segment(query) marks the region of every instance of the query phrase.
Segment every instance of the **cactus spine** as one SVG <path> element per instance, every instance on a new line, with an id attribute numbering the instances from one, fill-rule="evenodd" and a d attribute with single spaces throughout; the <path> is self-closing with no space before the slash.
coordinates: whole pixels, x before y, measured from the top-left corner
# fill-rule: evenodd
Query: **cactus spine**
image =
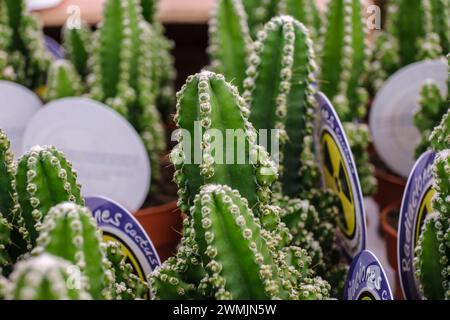
<path id="1" fill-rule="evenodd" d="M 64 50 L 68 60 L 71 62 L 82 79 L 85 80 L 89 72 L 88 61 L 91 50 L 92 32 L 89 26 L 81 22 L 79 28 L 72 27 L 68 25 L 64 26 L 62 34 Z"/>
<path id="2" fill-rule="evenodd" d="M 70 164 L 62 153 L 55 148 L 50 146 L 39 147 L 35 146 L 19 160 L 16 176 L 16 185 L 21 214 L 20 226 L 26 229 L 25 236 L 29 244 L 29 249 L 34 246 L 39 231 L 42 225 L 42 222 L 49 209 L 62 202 L 70 201 L 79 204 L 84 204 L 80 194 L 80 186 L 76 183 L 77 175 Z"/>
<path id="3" fill-rule="evenodd" d="M 41 231 L 37 240 L 37 245 L 33 250 L 33 254 L 37 254 L 46 253 L 63 258 L 77 266 L 86 278 L 87 290 L 94 299 L 98 299 L 111 298 L 111 284 L 113 280 L 113 275 L 109 269 L 110 265 L 101 247 L 101 233 L 97 227 L 90 211 L 73 203 L 62 203 L 49 210 L 42 224 Z"/>
<path id="4" fill-rule="evenodd" d="M 47 70 L 51 59 L 45 45 L 41 26 L 38 20 L 34 17 L 26 12 L 24 0 L 5 0 L 0 3 L 0 24 L 4 30 L 9 29 L 10 39 L 4 49 L 8 56 L 8 63 L 14 70 L 16 81 L 34 90 L 45 84 Z"/>
<path id="5" fill-rule="evenodd" d="M 109 0 L 105 2 L 104 18 L 98 30 L 94 35 L 97 45 L 94 49 L 92 64 L 93 73 L 89 77 L 89 84 L 92 89 L 91 94 L 93 98 L 104 102 L 126 117 L 141 135 L 149 153 L 154 179 L 158 180 L 160 156 L 165 149 L 164 131 L 160 120 L 160 116 L 155 106 L 155 96 L 152 90 L 153 85 L 151 72 L 152 68 L 151 35 L 150 26 L 142 19 L 141 8 L 137 4 L 137 0 Z"/>
<path id="6" fill-rule="evenodd" d="M 81 80 L 77 72 L 73 66 L 69 61 L 65 60 L 57 60 L 52 63 L 48 72 L 46 100 L 50 101 L 67 97 L 71 97 L 78 96 L 82 94 L 82 85 Z"/>
<path id="7" fill-rule="evenodd" d="M 248 60 L 251 50 L 252 42 L 247 23 L 247 16 L 243 7 L 241 0 L 218 0 L 215 3 L 211 19 L 209 21 L 209 40 L 210 38 L 209 52 L 212 62 L 212 71 L 222 74 L 239 88 L 240 93 L 243 89 L 243 84 L 245 77 L 245 72 Z"/>
<path id="8" fill-rule="evenodd" d="M 171 156 L 176 168 L 174 178 L 179 187 L 180 209 L 184 212 L 188 212 L 193 203 L 194 198 L 204 183 L 211 183 L 224 184 L 236 189 L 249 201 L 250 207 L 266 205 L 271 197 L 269 187 L 277 177 L 277 169 L 265 150 L 256 144 L 257 134 L 252 125 L 248 120 L 249 112 L 246 102 L 239 96 L 238 89 L 225 81 L 224 76 L 205 71 L 188 78 L 186 83 L 178 94 L 177 110 L 175 120 L 179 128 L 183 130 L 177 145 L 172 152 Z M 229 138 L 231 143 L 238 146 L 232 154 L 227 154 L 228 150 L 224 143 L 216 148 L 212 138 L 219 135 Z M 245 150 L 250 150 L 244 154 L 238 154 L 239 142 L 245 142 Z M 202 140 L 197 146 L 192 144 L 191 138 L 198 137 Z M 225 164 L 228 158 L 235 163 L 240 159 L 243 164 Z M 241 179 L 246 174 L 250 179 Z M 231 137 L 227 130 L 233 130 Z"/>
<path id="9" fill-rule="evenodd" d="M 450 185 L 449 181 L 450 173 L 450 112 L 447 112 L 439 126 L 435 128 L 430 138 L 437 154 L 434 162 L 433 169 L 434 180 L 433 187 L 435 191 L 432 201 L 433 212 L 426 217 L 416 249 L 414 261 L 416 275 L 420 282 L 422 294 L 424 298 L 429 299 L 450 300 L 450 264 L 449 260 L 450 252 L 450 215 Z"/>
<path id="10" fill-rule="evenodd" d="M 84 290 L 84 281 L 82 277 L 77 277 L 73 273 L 75 267 L 63 259 L 46 254 L 34 257 L 19 262 L 15 265 L 14 270 L 10 277 L 10 281 L 6 285 L 5 293 L 6 299 L 15 300 L 80 300 L 91 299 L 90 295 Z"/>
<path id="11" fill-rule="evenodd" d="M 314 96 L 315 90 L 312 85 L 314 81 L 313 74 L 315 70 L 314 53 L 307 29 L 300 23 L 288 16 L 274 17 L 259 34 L 258 40 L 254 46 L 255 53 L 250 57 L 250 63 L 247 73 L 248 77 L 245 81 L 244 86 L 246 90 L 243 95 L 250 107 L 251 112 L 250 119 L 257 130 L 278 130 L 280 142 L 280 164 L 281 178 L 284 193 L 292 197 L 298 196 L 302 185 L 301 177 L 293 173 L 299 172 L 303 164 L 299 160 L 302 153 L 308 146 L 308 138 L 312 133 L 312 121 L 315 103 Z M 268 146 L 272 146 L 272 140 L 268 139 Z M 276 156 L 273 151 L 269 149 L 273 156 Z"/>

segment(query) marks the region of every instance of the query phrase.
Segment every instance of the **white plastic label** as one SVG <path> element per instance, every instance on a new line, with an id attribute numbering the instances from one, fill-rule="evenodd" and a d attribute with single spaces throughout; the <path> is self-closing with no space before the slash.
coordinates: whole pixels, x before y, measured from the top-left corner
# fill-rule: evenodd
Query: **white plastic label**
<path id="1" fill-rule="evenodd" d="M 0 81 L 0 128 L 5 131 L 11 142 L 11 148 L 17 159 L 22 153 L 22 140 L 26 125 L 32 117 L 42 106 L 41 101 L 37 95 L 22 85 L 13 82 L 5 81 Z"/>
<path id="2" fill-rule="evenodd" d="M 62 4 L 63 0 L 28 0 L 26 1 L 27 9 L 30 10 L 42 10 L 52 8 L 58 6 L 61 2 Z"/>
<path id="3" fill-rule="evenodd" d="M 416 147 L 420 141 L 420 134 L 414 124 L 414 115 L 419 107 L 420 92 L 426 80 L 430 79 L 437 83 L 443 95 L 447 93 L 448 66 L 446 58 L 432 61 L 423 61 L 412 64 L 403 68 L 390 77 L 378 93 L 373 103 L 370 116 L 370 126 L 373 136 L 374 145 L 380 157 L 391 170 L 404 177 L 408 176 L 415 162 L 414 156 Z"/>
<path id="4" fill-rule="evenodd" d="M 85 98 L 67 98 L 52 102 L 47 105 L 32 118 L 26 130 L 23 141 L 23 147 L 24 151 L 36 145 L 52 145 L 63 151 L 78 173 L 79 181 L 82 186 L 83 196 L 102 195 L 112 199 L 124 205 L 129 211 L 136 211 L 142 206 L 149 191 L 151 174 L 148 156 L 140 137 L 129 123 L 114 110 L 98 102 Z"/>

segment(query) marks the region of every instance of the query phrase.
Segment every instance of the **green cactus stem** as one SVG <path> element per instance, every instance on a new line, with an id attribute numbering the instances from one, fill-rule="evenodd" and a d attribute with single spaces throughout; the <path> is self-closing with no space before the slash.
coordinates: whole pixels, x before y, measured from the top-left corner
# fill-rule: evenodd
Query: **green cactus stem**
<path id="1" fill-rule="evenodd" d="M 448 106 L 447 99 L 442 96 L 439 86 L 433 81 L 427 81 L 421 89 L 420 100 L 420 107 L 414 116 L 414 122 L 421 134 L 421 140 L 419 144 L 416 148 L 416 159 L 430 147 L 429 137 L 433 129 L 439 122 L 448 110 Z"/>
<path id="2" fill-rule="evenodd" d="M 243 4 L 248 17 L 248 23 L 251 33 L 251 37 L 255 38 L 259 30 L 263 28 L 264 24 L 277 14 L 277 10 L 278 0 L 244 0 Z"/>
<path id="3" fill-rule="evenodd" d="M 140 279 L 137 275 L 133 273 L 133 268 L 130 264 L 126 262 L 126 257 L 122 252 L 119 243 L 110 241 L 103 245 L 103 249 L 109 262 L 111 263 L 115 281 L 113 284 L 113 299 L 118 300 L 129 300 L 144 299 L 148 293 L 148 284 Z"/>
<path id="4" fill-rule="evenodd" d="M 51 146 L 45 146 L 43 147 L 35 146 L 19 160 L 16 176 L 16 186 L 22 219 L 22 227 L 26 229 L 25 236 L 29 244 L 29 250 L 33 247 L 39 231 L 42 225 L 43 218 L 52 207 L 63 202 L 70 201 L 82 205 L 84 201 L 81 197 L 80 192 L 80 185 L 77 184 L 77 175 L 63 153 Z"/>
<path id="5" fill-rule="evenodd" d="M 157 7 L 159 0 L 140 0 L 140 4 L 142 9 L 142 14 L 144 18 L 148 23 L 152 24 L 155 22 L 155 18 L 157 10 Z"/>
<path id="6" fill-rule="evenodd" d="M 111 266 L 104 253 L 101 246 L 101 233 L 97 227 L 91 213 L 87 208 L 81 207 L 73 203 L 62 203 L 50 209 L 46 215 L 41 227 L 41 231 L 37 240 L 37 245 L 33 250 L 33 254 L 47 253 L 56 256 L 60 257 L 72 263 L 79 268 L 82 273 L 86 276 L 87 290 L 94 299 L 106 299 L 111 298 L 111 285 L 114 279 L 114 274 L 110 271 Z"/>
<path id="7" fill-rule="evenodd" d="M 0 3 L 0 24 L 9 29 L 11 37 L 7 47 L 5 47 L 5 51 L 8 55 L 9 64 L 14 70 L 16 77 L 16 81 L 34 90 L 38 89 L 45 84 L 46 75 L 51 59 L 45 45 L 42 28 L 38 20 L 26 11 L 24 0 L 5 0 Z"/>
<path id="8" fill-rule="evenodd" d="M 91 297 L 85 290 L 85 285 L 83 277 L 76 273 L 76 267 L 63 259 L 46 254 L 43 254 L 36 257 L 32 257 L 19 262 L 15 265 L 14 270 L 10 277 L 10 281 L 6 284 L 5 295 L 6 299 L 13 300 L 82 300 L 91 299 Z"/>
<path id="9" fill-rule="evenodd" d="M 432 133 L 430 137 L 430 140 L 432 145 L 435 150 L 441 150 L 450 149 L 450 104 L 448 101 L 447 104 L 448 108 L 449 106 L 448 112 L 444 115 L 440 124 L 440 125 L 435 128 Z"/>
<path id="10" fill-rule="evenodd" d="M 298 196 L 302 188 L 318 187 L 315 185 L 308 185 L 317 182 L 317 176 L 307 177 L 315 172 L 309 165 L 315 166 L 313 158 L 311 135 L 315 103 L 314 95 L 316 91 L 313 85 L 316 66 L 314 62 L 314 53 L 307 29 L 299 22 L 288 16 L 274 17 L 260 33 L 254 46 L 255 52 L 251 57 L 246 79 L 244 85 L 246 90 L 243 95 L 250 107 L 251 113 L 250 119 L 257 130 L 278 130 L 278 136 L 280 144 L 280 166 L 281 180 L 284 194 L 293 197 Z M 270 148 L 272 141 L 269 136 L 268 141 L 269 151 L 275 156 Z M 313 177 L 314 182 L 307 182 Z"/>
<path id="11" fill-rule="evenodd" d="M 161 123 L 160 116 L 155 105 L 155 95 L 153 91 L 152 70 L 151 30 L 149 25 L 145 22 L 141 14 L 141 9 L 136 0 L 107 0 L 105 4 L 103 21 L 94 35 L 94 40 L 96 44 L 91 62 L 93 73 L 87 78 L 91 89 L 90 95 L 95 99 L 104 102 L 123 115 L 136 129 L 140 134 L 148 151 L 152 166 L 153 178 L 158 181 L 160 169 L 159 165 L 160 157 L 165 148 L 164 130 Z"/>
<path id="12" fill-rule="evenodd" d="M 256 144 L 257 134 L 252 125 L 248 120 L 249 112 L 246 102 L 239 96 L 238 89 L 225 81 L 224 76 L 205 71 L 188 78 L 186 83 L 178 94 L 177 112 L 174 118 L 179 128 L 191 136 L 185 137 L 181 134 L 178 138 L 178 144 L 172 151 L 171 158 L 176 168 L 174 179 L 179 187 L 179 201 L 180 209 L 184 212 L 188 212 L 201 186 L 208 183 L 215 183 L 227 185 L 238 190 L 249 202 L 251 208 L 258 204 L 262 206 L 267 204 L 270 198 L 270 191 L 269 187 L 277 177 L 277 169 L 275 165 L 270 159 L 265 149 Z M 230 141 L 222 144 L 213 141 L 213 135 L 225 137 Z M 240 150 L 239 145 L 242 141 L 245 145 L 245 149 Z M 231 142 L 235 147 L 230 150 Z M 194 137 L 198 137 L 200 141 L 195 141 Z M 231 160 L 232 164 L 227 164 L 227 160 Z"/>
<path id="13" fill-rule="evenodd" d="M 73 66 L 69 61 L 65 60 L 56 60 L 51 64 L 48 75 L 47 84 L 46 101 L 50 101 L 67 97 L 74 97 L 78 96 L 82 94 L 82 87 L 81 80 L 77 72 Z"/>
<path id="14" fill-rule="evenodd" d="M 368 95 L 363 87 L 364 79 L 369 68 L 366 40 L 367 34 L 362 15 L 362 7 L 359 0 L 337 0 L 329 2 L 327 16 L 327 25 L 321 41 L 321 57 L 319 78 L 320 82 L 320 88 L 334 104 L 339 115 L 342 121 L 352 121 L 363 118 L 366 113 L 366 106 L 368 99 Z"/>
<path id="15" fill-rule="evenodd" d="M 241 93 L 243 89 L 243 83 L 246 76 L 245 72 L 251 51 L 252 42 L 247 23 L 247 17 L 241 0 L 218 0 L 215 3 L 212 15 L 209 24 L 209 38 L 210 43 L 208 48 L 211 60 L 212 70 L 223 75 L 230 81 L 238 87 Z"/>
<path id="16" fill-rule="evenodd" d="M 63 28 L 62 36 L 63 40 L 63 45 L 67 59 L 72 63 L 80 77 L 81 77 L 84 81 L 89 73 L 88 59 L 89 61 L 89 55 L 91 51 L 92 32 L 90 28 L 87 24 L 83 23 L 77 28 L 72 28 L 67 25 Z"/>
<path id="17" fill-rule="evenodd" d="M 319 32 L 322 26 L 323 21 L 322 14 L 317 5 L 316 1 L 302 0 L 282 0 L 278 2 L 278 10 L 279 14 L 288 15 L 292 16 L 297 20 L 305 25 L 310 31 L 310 35 L 314 42 L 318 41 Z"/>

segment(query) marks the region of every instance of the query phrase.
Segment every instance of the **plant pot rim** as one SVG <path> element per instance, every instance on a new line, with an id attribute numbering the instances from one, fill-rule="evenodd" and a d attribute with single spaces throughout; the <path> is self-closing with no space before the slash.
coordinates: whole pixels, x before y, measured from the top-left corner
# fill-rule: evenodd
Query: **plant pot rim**
<path id="1" fill-rule="evenodd" d="M 401 205 L 401 201 L 397 200 L 397 201 L 391 203 L 384 208 L 381 213 L 380 219 L 383 231 L 387 234 L 393 237 L 397 237 L 398 233 L 397 229 L 394 228 L 389 222 L 389 216 L 394 212 L 394 208 L 399 210 Z"/>
<path id="2" fill-rule="evenodd" d="M 377 178 L 382 179 L 389 182 L 390 183 L 395 184 L 401 186 L 406 186 L 406 179 L 398 175 L 396 175 L 385 170 L 377 167 L 376 166 L 375 175 Z"/>
<path id="3" fill-rule="evenodd" d="M 166 213 L 172 213 L 177 211 L 178 210 L 177 200 L 172 201 L 161 205 L 149 207 L 141 209 L 134 213 L 135 217 L 140 217 L 148 215 L 154 215 Z"/>

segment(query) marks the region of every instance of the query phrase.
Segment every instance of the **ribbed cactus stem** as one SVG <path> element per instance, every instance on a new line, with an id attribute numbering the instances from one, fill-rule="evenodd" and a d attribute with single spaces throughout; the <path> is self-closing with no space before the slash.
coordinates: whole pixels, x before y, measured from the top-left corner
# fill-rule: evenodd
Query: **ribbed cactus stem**
<path id="1" fill-rule="evenodd" d="M 441 150 L 450 149 L 450 104 L 447 100 L 447 106 L 449 111 L 444 115 L 441 122 L 433 131 L 430 137 L 431 144 L 435 150 Z"/>
<path id="2" fill-rule="evenodd" d="M 155 22 L 155 18 L 157 9 L 157 5 L 159 1 L 160 0 L 140 0 L 140 4 L 142 9 L 142 13 L 144 18 L 148 23 L 152 24 Z"/>
<path id="3" fill-rule="evenodd" d="M 85 290 L 85 283 L 83 278 L 80 274 L 76 272 L 76 267 L 63 259 L 47 254 L 43 254 L 36 257 L 32 257 L 19 262 L 15 265 L 14 270 L 10 277 L 10 281 L 6 284 L 6 299 L 13 300 L 80 300 L 91 299 L 91 297 Z"/>
<path id="4" fill-rule="evenodd" d="M 114 280 L 112 291 L 113 299 L 118 300 L 130 300 L 143 299 L 148 292 L 148 284 L 140 279 L 137 275 L 133 273 L 133 267 L 126 261 L 126 257 L 122 252 L 120 243 L 110 241 L 103 245 L 103 248 L 110 263 L 111 263 L 115 281 Z"/>
<path id="5" fill-rule="evenodd" d="M 270 186 L 277 177 L 277 169 L 264 148 L 257 145 L 257 133 L 248 119 L 249 113 L 246 102 L 239 95 L 238 89 L 225 81 L 224 76 L 205 71 L 188 78 L 186 83 L 178 94 L 177 111 L 175 118 L 178 127 L 182 129 L 177 146 L 172 150 L 171 158 L 176 167 L 174 178 L 179 187 L 180 208 L 187 213 L 202 185 L 209 183 L 214 183 L 227 185 L 238 190 L 248 201 L 252 208 L 259 204 L 262 208 L 270 199 Z M 224 138 L 222 143 L 212 139 L 220 136 Z M 232 142 L 234 146 L 233 150 L 228 147 Z"/>
<path id="6" fill-rule="evenodd" d="M 210 282 L 215 291 L 215 298 L 220 299 L 249 299 L 288 298 L 290 292 L 285 289 L 270 251 L 270 247 L 274 241 L 261 227 L 258 221 L 253 215 L 248 206 L 248 202 L 236 192 L 225 186 L 213 185 L 207 185 L 201 189 L 191 210 L 195 235 L 204 264 L 209 275 Z"/>
<path id="7" fill-rule="evenodd" d="M 67 25 L 64 27 L 62 35 L 65 52 L 67 59 L 71 61 L 81 78 L 85 79 L 89 73 L 88 62 L 92 44 L 92 32 L 89 26 L 82 22 L 78 29 Z"/>
<path id="8" fill-rule="evenodd" d="M 26 11 L 24 0 L 4 0 L 0 5 L 0 23 L 8 27 L 11 33 L 11 40 L 5 49 L 9 56 L 9 61 L 15 71 L 17 77 L 16 80 L 32 89 L 36 89 L 45 83 L 46 76 L 46 72 L 51 60 L 50 56 L 45 45 L 41 24 L 38 20 Z"/>
<path id="9" fill-rule="evenodd" d="M 46 100 L 50 101 L 67 97 L 73 97 L 78 96 L 82 94 L 82 87 L 81 80 L 77 72 L 73 66 L 69 61 L 65 60 L 57 60 L 52 63 L 49 70 L 47 82 L 47 87 Z"/>
<path id="10" fill-rule="evenodd" d="M 140 134 L 148 151 L 152 166 L 152 176 L 156 181 L 159 177 L 159 158 L 165 148 L 164 130 L 161 123 L 160 116 L 155 105 L 156 95 L 153 88 L 152 73 L 154 59 L 152 59 L 152 38 L 150 26 L 144 20 L 141 13 L 141 9 L 136 0 L 127 1 L 123 0 L 109 0 L 105 2 L 104 18 L 98 30 L 94 35 L 96 45 L 91 63 L 93 72 L 89 77 L 89 82 L 91 86 L 91 97 L 104 102 L 126 117 Z"/>
<path id="11" fill-rule="evenodd" d="M 303 165 L 300 160 L 300 156 L 308 146 L 307 138 L 312 134 L 312 122 L 315 105 L 314 95 L 316 91 L 313 86 L 316 67 L 314 60 L 314 53 L 308 31 L 301 23 L 288 16 L 274 17 L 260 33 L 254 47 L 255 52 L 251 57 L 244 86 L 246 90 L 243 95 L 250 107 L 251 113 L 250 120 L 257 130 L 265 129 L 270 133 L 276 130 L 280 146 L 280 170 L 282 174 L 283 191 L 288 195 L 295 196 L 300 192 L 301 182 L 297 174 Z M 267 138 L 269 150 L 273 156 L 277 156 L 271 148 L 272 144 L 272 134 Z"/>
<path id="12" fill-rule="evenodd" d="M 101 233 L 97 227 L 90 211 L 86 208 L 67 202 L 58 205 L 49 210 L 42 224 L 41 231 L 37 240 L 37 246 L 33 250 L 34 254 L 48 253 L 62 258 L 72 263 L 77 266 L 86 278 L 86 289 L 94 299 L 100 299 L 111 298 L 111 285 L 113 281 L 113 274 L 110 269 L 110 265 L 101 247 Z"/>
<path id="13" fill-rule="evenodd" d="M 278 0 L 244 0 L 243 3 L 245 9 L 248 17 L 248 22 L 252 37 L 256 37 L 258 31 L 263 28 L 264 24 L 277 14 L 277 6 Z"/>
<path id="14" fill-rule="evenodd" d="M 49 209 L 62 202 L 69 201 L 79 204 L 84 204 L 80 194 L 80 187 L 77 183 L 77 175 L 63 153 L 50 146 L 39 147 L 39 146 L 34 147 L 19 160 L 16 176 L 16 185 L 18 196 L 18 202 L 21 208 L 21 214 L 24 220 L 24 225 L 26 229 L 26 237 L 29 245 L 34 246 L 39 231 L 42 225 L 42 222 Z"/>
<path id="15" fill-rule="evenodd" d="M 369 67 L 368 62 L 368 45 L 366 44 L 367 32 L 362 15 L 362 8 L 359 0 L 337 0 L 329 2 L 327 16 L 327 22 L 319 50 L 322 54 L 320 65 L 320 88 L 334 103 L 338 113 L 343 121 L 351 121 L 364 117 L 368 95 L 362 87 L 365 75 Z"/>
<path id="16" fill-rule="evenodd" d="M 209 23 L 209 52 L 212 62 L 211 62 L 213 71 L 224 75 L 226 79 L 236 85 L 242 93 L 246 69 L 249 56 L 251 52 L 252 42 L 249 29 L 247 23 L 247 17 L 241 0 L 218 0 L 215 3 Z"/>

